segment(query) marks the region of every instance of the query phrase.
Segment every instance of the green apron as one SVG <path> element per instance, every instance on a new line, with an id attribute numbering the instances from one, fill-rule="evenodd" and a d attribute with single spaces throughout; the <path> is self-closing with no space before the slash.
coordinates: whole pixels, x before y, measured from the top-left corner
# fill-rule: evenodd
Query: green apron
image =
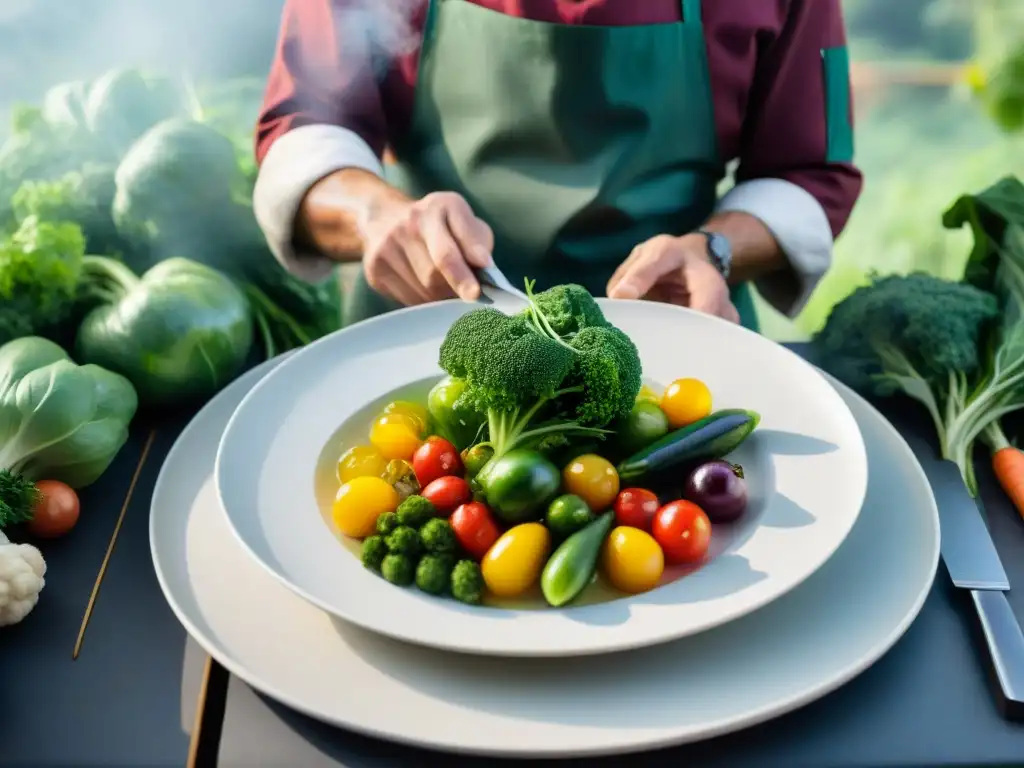
<path id="1" fill-rule="evenodd" d="M 580 283 L 601 297 L 611 276 L 635 246 L 659 234 L 682 235 L 700 227 L 713 210 L 724 166 L 718 154 L 709 72 L 699 0 L 681 0 L 682 22 L 620 27 L 552 24 L 513 17 L 461 0 L 430 0 L 420 57 L 418 81 L 410 130 L 394 146 L 399 162 L 387 169 L 387 180 L 416 199 L 434 191 L 457 191 L 495 232 L 495 262 L 516 285 L 525 277 L 536 278 L 538 290 L 566 282 Z M 361 272 L 346 308 L 346 320 L 353 323 L 400 306 L 372 291 Z M 756 315 L 749 286 L 740 284 L 731 291 L 743 324 L 756 329 Z"/>

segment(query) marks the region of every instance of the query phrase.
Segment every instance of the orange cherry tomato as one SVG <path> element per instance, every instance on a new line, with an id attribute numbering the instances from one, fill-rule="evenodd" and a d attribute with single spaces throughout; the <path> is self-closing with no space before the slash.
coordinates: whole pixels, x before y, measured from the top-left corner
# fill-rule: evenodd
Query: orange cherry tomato
<path id="1" fill-rule="evenodd" d="M 71 487 L 59 481 L 45 480 L 37 482 L 36 486 L 40 493 L 40 498 L 34 508 L 32 520 L 27 525 L 32 536 L 45 539 L 56 538 L 64 535 L 70 531 L 78 521 L 80 513 L 80 503 L 78 495 Z"/>

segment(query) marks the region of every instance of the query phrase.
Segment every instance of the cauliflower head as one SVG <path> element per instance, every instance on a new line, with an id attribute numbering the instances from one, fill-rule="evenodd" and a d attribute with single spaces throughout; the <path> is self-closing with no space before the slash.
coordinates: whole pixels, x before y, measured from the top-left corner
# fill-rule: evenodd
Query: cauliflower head
<path id="1" fill-rule="evenodd" d="M 13 544 L 0 530 L 0 627 L 14 625 L 23 620 L 34 609 L 45 583 L 46 564 L 40 552 L 36 547 L 26 544 Z"/>

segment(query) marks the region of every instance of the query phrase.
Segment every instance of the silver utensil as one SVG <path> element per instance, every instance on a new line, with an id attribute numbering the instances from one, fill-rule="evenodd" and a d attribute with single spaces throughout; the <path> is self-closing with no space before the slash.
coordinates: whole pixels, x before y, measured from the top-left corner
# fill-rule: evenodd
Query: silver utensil
<path id="1" fill-rule="evenodd" d="M 956 464 L 946 460 L 922 461 L 936 498 L 939 512 L 941 535 L 941 556 L 956 589 L 967 591 L 978 619 L 991 664 L 991 672 L 998 691 L 1000 708 L 1008 719 L 1024 722 L 1024 634 L 1005 595 L 1010 589 L 1009 581 L 978 504 L 969 494 Z"/>
<path id="2" fill-rule="evenodd" d="M 475 273 L 481 286 L 481 293 L 480 302 L 487 304 L 508 304 L 510 300 L 517 304 L 529 304 L 529 299 L 524 292 L 516 288 L 497 266 L 493 266 L 475 269 Z M 522 307 L 517 306 L 515 312 Z"/>

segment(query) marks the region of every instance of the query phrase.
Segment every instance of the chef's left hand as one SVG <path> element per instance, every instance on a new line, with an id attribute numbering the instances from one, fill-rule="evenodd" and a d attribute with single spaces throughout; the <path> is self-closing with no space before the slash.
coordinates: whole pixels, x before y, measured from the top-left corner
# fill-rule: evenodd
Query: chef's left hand
<path id="1" fill-rule="evenodd" d="M 659 235 L 637 246 L 613 275 L 607 287 L 607 294 L 610 298 L 633 299 L 641 298 L 684 306 L 738 323 L 739 315 L 731 301 L 728 284 L 707 254 L 707 239 L 701 234 L 689 234 L 679 237 Z"/>

